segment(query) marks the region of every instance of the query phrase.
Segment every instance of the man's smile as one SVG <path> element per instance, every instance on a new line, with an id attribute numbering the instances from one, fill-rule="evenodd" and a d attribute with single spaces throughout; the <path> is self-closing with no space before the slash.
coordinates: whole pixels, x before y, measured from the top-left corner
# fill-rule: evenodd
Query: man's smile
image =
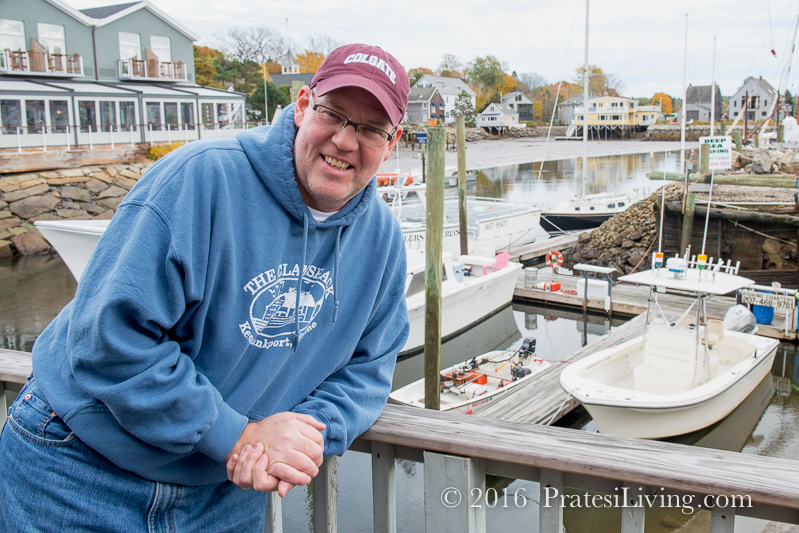
<path id="1" fill-rule="evenodd" d="M 348 170 L 351 166 L 348 162 L 341 161 L 329 156 L 323 156 L 325 161 L 331 166 L 340 170 Z"/>

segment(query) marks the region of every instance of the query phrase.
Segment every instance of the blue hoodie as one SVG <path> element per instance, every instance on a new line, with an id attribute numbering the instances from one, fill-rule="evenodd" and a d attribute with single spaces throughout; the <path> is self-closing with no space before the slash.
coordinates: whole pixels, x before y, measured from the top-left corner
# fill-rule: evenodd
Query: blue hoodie
<path id="1" fill-rule="evenodd" d="M 227 479 L 223 462 L 247 424 L 285 410 L 308 414 L 324 423 L 325 456 L 339 455 L 379 417 L 389 392 L 397 354 L 406 341 L 409 329 L 404 296 L 405 254 L 400 228 L 385 203 L 375 196 L 376 179 L 325 222 L 316 222 L 303 201 L 294 176 L 293 147 L 296 131 L 292 107 L 287 108 L 273 127 L 252 129 L 233 139 L 195 142 L 170 154 L 154 165 L 124 199 L 84 272 L 75 297 L 44 331 L 33 347 L 33 373 L 52 408 L 85 443 L 122 468 L 152 480 L 198 486 Z"/>

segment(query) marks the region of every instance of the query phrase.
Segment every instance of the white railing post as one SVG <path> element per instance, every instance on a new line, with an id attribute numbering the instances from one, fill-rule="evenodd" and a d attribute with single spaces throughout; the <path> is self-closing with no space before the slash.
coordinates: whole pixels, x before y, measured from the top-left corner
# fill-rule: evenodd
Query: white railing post
<path id="1" fill-rule="evenodd" d="M 111 146 L 112 150 L 115 149 L 114 138 L 114 130 L 115 126 L 113 125 L 110 126 L 111 142 Z"/>
<path id="2" fill-rule="evenodd" d="M 337 489 L 335 481 L 336 473 L 336 457 L 325 458 L 324 462 L 317 475 L 313 480 L 313 513 L 314 533 L 336 533 L 337 529 L 337 511 L 336 507 L 337 495 Z"/>
<path id="3" fill-rule="evenodd" d="M 46 125 L 43 125 L 42 130 L 43 150 L 43 152 L 47 152 L 46 130 Z"/>
<path id="4" fill-rule="evenodd" d="M 396 500 L 395 477 L 395 452 L 394 445 L 378 442 L 372 442 L 372 481 L 374 533 L 396 533 Z"/>
<path id="5" fill-rule="evenodd" d="M 131 148 L 134 148 L 134 125 L 132 124 L 129 125 L 130 137 L 130 144 Z"/>
<path id="6" fill-rule="evenodd" d="M 733 533 L 734 530 L 736 511 L 735 507 L 730 506 L 730 507 L 721 508 L 717 506 L 714 506 L 711 513 L 711 526 L 710 533 Z"/>
<path id="7" fill-rule="evenodd" d="M 539 533 L 562 533 L 564 529 L 563 526 L 563 508 L 561 505 L 561 498 L 564 489 L 563 482 L 563 472 L 545 469 L 541 469 L 540 473 L 539 494 Z"/>
<path id="8" fill-rule="evenodd" d="M 642 501 L 642 497 L 646 492 L 646 487 L 640 484 L 628 483 L 624 483 L 623 487 L 628 489 L 626 493 L 626 500 L 624 506 L 621 511 L 622 513 L 622 533 L 644 533 L 645 515 L 645 507 L 637 505 Z"/>
<path id="9" fill-rule="evenodd" d="M 93 142 L 92 131 L 92 127 L 91 123 L 88 127 L 90 152 L 91 151 L 93 151 Z"/>
<path id="10" fill-rule="evenodd" d="M 276 491 L 268 493 L 268 501 L 266 509 L 264 533 L 283 533 L 282 520 L 282 500 Z"/>
<path id="11" fill-rule="evenodd" d="M 217 140 L 220 136 L 219 123 L 217 122 L 215 124 L 216 134 Z"/>
<path id="12" fill-rule="evenodd" d="M 20 128 L 18 125 L 16 128 L 16 133 L 18 148 L 18 153 L 20 153 L 22 152 L 21 147 L 21 139 Z"/>
<path id="13" fill-rule="evenodd" d="M 71 150 L 70 131 L 70 126 L 68 123 L 66 126 L 67 152 Z"/>
<path id="14" fill-rule="evenodd" d="M 464 457 L 425 451 L 424 456 L 425 520 L 425 531 L 429 533 L 486 533 L 486 523 L 485 460 L 476 458 Z"/>
<path id="15" fill-rule="evenodd" d="M 152 126 L 151 124 L 148 124 L 148 129 L 150 140 L 150 146 L 152 149 L 153 145 Z"/>

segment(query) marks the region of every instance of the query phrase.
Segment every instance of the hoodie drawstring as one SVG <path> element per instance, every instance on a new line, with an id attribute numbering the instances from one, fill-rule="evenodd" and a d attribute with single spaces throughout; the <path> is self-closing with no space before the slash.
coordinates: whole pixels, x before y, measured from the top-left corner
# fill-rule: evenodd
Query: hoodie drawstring
<path id="1" fill-rule="evenodd" d="M 339 302 L 337 298 L 337 285 L 339 266 L 339 259 L 340 255 L 339 251 L 340 247 L 340 241 L 343 230 L 343 226 L 339 226 L 336 238 L 335 249 L 335 255 L 333 277 L 333 290 L 334 308 L 331 329 L 332 330 L 335 324 L 337 316 L 337 312 L 339 307 Z"/>
<path id="2" fill-rule="evenodd" d="M 299 335 L 300 331 L 299 321 L 300 303 L 302 284 L 304 277 L 304 273 L 306 258 L 308 233 L 309 227 L 307 215 L 303 213 L 303 247 L 301 265 L 297 281 L 295 315 L 295 330 L 293 342 L 293 351 L 296 352 L 299 343 L 300 337 Z"/>

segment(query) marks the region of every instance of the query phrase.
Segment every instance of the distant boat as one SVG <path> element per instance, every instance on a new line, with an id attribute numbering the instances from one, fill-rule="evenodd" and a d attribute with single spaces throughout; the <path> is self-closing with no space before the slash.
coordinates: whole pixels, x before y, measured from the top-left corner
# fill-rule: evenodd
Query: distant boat
<path id="1" fill-rule="evenodd" d="M 467 226 L 470 254 L 481 249 L 483 254 L 491 254 L 534 242 L 539 235 L 541 207 L 513 202 L 501 199 L 469 196 L 467 200 Z M 378 188 L 377 194 L 383 197 L 391 206 L 393 212 L 399 219 L 407 249 L 424 249 L 426 237 L 426 184 L 415 184 L 407 187 L 390 187 Z M 460 233 L 458 197 L 446 197 L 444 201 L 443 250 L 455 256 L 460 255 Z"/>
<path id="2" fill-rule="evenodd" d="M 738 318 L 729 312 L 724 321 L 702 319 L 705 297 L 730 293 L 753 284 L 752 280 L 737 275 L 737 268 L 717 266 L 705 269 L 702 264 L 675 257 L 668 260 L 666 267 L 641 272 L 621 277 L 622 281 L 650 286 L 650 308 L 645 333 L 617 346 L 599 351 L 566 367 L 560 377 L 560 385 L 570 395 L 580 401 L 595 421 L 600 432 L 642 438 L 663 438 L 697 431 L 721 420 L 746 399 L 770 371 L 779 342 L 755 335 L 754 316 L 745 316 L 744 326 L 732 330 L 732 318 Z M 681 318 L 667 318 L 657 300 L 658 293 L 669 290 L 698 295 Z M 733 310 L 749 313 L 737 305 Z"/>
<path id="3" fill-rule="evenodd" d="M 49 242 L 60 256 L 78 282 L 91 256 L 99 241 L 109 224 L 111 220 L 50 220 L 34 222 L 34 226 Z"/>
<path id="4" fill-rule="evenodd" d="M 559 233 L 596 228 L 615 215 L 624 211 L 629 206 L 637 200 L 623 193 L 601 193 L 591 195 L 579 196 L 572 200 L 560 203 L 552 210 L 546 210 L 541 213 L 541 226 L 547 233 Z"/>
<path id="5" fill-rule="evenodd" d="M 442 370 L 440 374 L 440 411 L 456 410 L 469 414 L 481 409 L 511 390 L 534 377 L 551 366 L 549 362 L 534 358 L 535 339 L 526 339 L 519 350 L 502 350 L 492 351 Z M 422 378 L 393 392 L 388 396 L 394 401 L 408 406 L 425 408 L 425 380 Z"/>

